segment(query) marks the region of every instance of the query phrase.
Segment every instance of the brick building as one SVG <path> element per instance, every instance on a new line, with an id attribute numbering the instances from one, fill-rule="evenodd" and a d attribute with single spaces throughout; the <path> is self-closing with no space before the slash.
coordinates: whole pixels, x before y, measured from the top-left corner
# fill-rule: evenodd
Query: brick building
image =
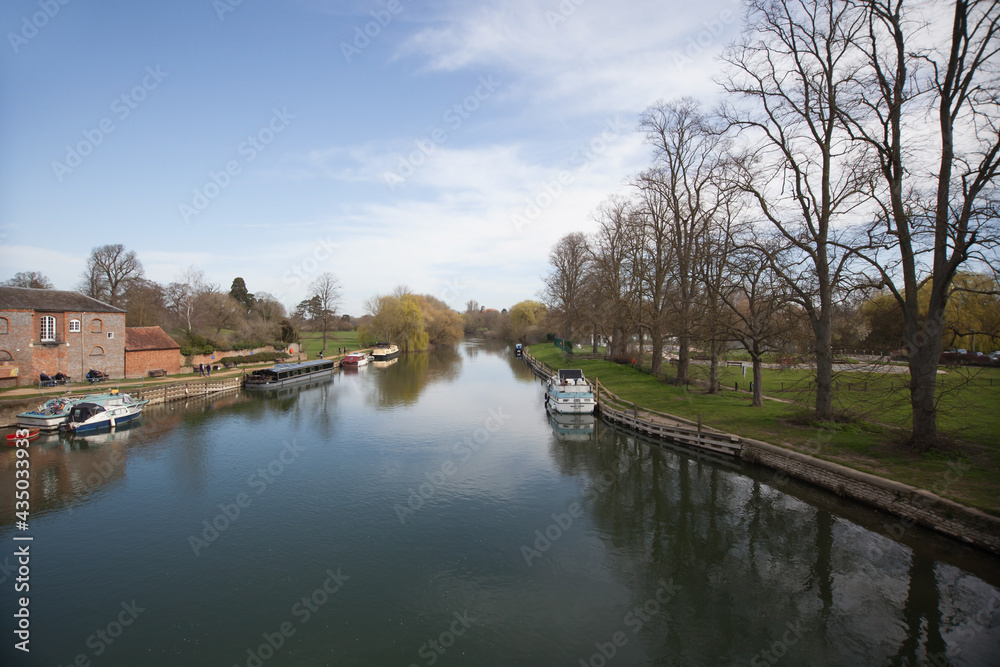
<path id="1" fill-rule="evenodd" d="M 181 362 L 180 346 L 165 332 L 158 325 L 149 327 L 132 327 L 126 328 L 125 337 L 125 376 L 131 378 L 146 376 L 150 370 L 163 370 L 170 374 L 175 374 L 179 373 Z"/>
<path id="2" fill-rule="evenodd" d="M 61 372 L 81 381 L 90 369 L 100 370 L 113 378 L 123 378 L 125 370 L 125 311 L 75 292 L 17 287 L 0 287 L 0 386 L 35 384 L 43 372 L 51 376 Z"/>

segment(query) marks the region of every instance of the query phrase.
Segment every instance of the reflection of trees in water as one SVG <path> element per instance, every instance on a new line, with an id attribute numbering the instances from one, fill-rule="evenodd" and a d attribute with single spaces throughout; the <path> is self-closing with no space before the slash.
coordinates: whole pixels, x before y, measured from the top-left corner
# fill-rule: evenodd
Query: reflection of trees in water
<path id="1" fill-rule="evenodd" d="M 377 409 L 382 409 L 402 405 L 411 405 L 415 403 L 424 389 L 432 383 L 453 381 L 460 375 L 462 356 L 455 346 L 441 346 L 426 352 L 413 352 L 401 355 L 396 363 L 383 368 L 372 368 L 368 371 L 373 380 L 367 385 L 370 389 L 366 397 L 367 402 Z"/>
<path id="2" fill-rule="evenodd" d="M 633 435 L 601 423 L 596 443 L 554 441 L 552 455 L 561 472 L 585 479 L 584 506 L 607 545 L 611 569 L 632 592 L 632 606 L 641 606 L 655 597 L 662 579 L 683 587 L 666 605 L 667 612 L 653 616 L 640 633 L 648 654 L 660 664 L 746 664 L 776 643 L 794 637 L 793 644 L 782 647 L 790 664 L 919 664 L 925 651 L 935 655 L 946 650 L 940 610 L 943 582 L 934 560 L 859 527 L 741 473 L 738 465 L 696 459 L 641 442 Z M 946 602 L 950 608 L 971 604 L 967 591 Z M 875 544 L 882 558 L 877 568 L 866 567 Z M 978 581 L 979 591 L 994 589 Z M 897 582 L 909 579 L 909 591 Z"/>

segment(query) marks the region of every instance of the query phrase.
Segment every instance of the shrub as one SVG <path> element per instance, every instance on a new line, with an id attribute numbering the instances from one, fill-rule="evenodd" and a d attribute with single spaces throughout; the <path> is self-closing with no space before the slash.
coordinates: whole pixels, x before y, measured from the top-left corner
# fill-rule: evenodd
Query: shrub
<path id="1" fill-rule="evenodd" d="M 237 365 L 251 363 L 261 363 L 279 361 L 283 361 L 290 356 L 284 352 L 276 352 L 272 353 L 268 352 L 251 355 L 243 355 L 227 357 L 221 360 L 223 363 Z"/>

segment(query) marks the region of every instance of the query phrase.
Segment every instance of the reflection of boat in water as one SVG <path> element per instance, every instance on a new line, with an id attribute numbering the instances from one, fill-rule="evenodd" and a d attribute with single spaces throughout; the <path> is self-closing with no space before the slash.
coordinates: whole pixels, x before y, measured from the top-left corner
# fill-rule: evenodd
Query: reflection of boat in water
<path id="1" fill-rule="evenodd" d="M 376 361 L 386 361 L 397 358 L 400 353 L 399 347 L 397 345 L 390 343 L 375 343 L 374 349 L 372 351 L 372 358 Z"/>
<path id="2" fill-rule="evenodd" d="M 67 427 L 74 432 L 78 433 L 105 428 L 112 428 L 136 419 L 141 413 L 144 406 L 148 403 L 148 399 L 137 401 L 127 394 L 112 394 L 89 396 L 83 401 L 77 403 L 72 407 L 67 423 Z"/>
<path id="3" fill-rule="evenodd" d="M 561 369 L 556 376 L 548 381 L 545 397 L 546 407 L 553 411 L 568 413 L 593 414 L 596 403 L 592 388 L 586 380 L 582 371 L 577 369 Z"/>
<path id="4" fill-rule="evenodd" d="M 315 360 L 297 363 L 277 364 L 271 368 L 254 371 L 245 377 L 244 386 L 249 389 L 268 389 L 312 380 L 319 376 L 326 376 L 332 374 L 336 365 L 335 360 Z"/>
<path id="5" fill-rule="evenodd" d="M 266 395 L 270 398 L 290 398 L 298 395 L 307 390 L 314 389 L 318 387 L 327 387 L 331 386 L 331 377 L 323 373 L 323 376 L 307 378 L 311 381 L 297 383 L 269 388 Z M 353 369 L 352 372 L 357 372 L 357 369 Z"/>
<path id="6" fill-rule="evenodd" d="M 130 433 L 133 429 L 137 430 L 141 427 L 138 421 L 134 419 L 118 426 L 114 429 L 105 428 L 101 429 L 93 429 L 82 433 L 78 431 L 69 436 L 56 441 L 64 450 L 77 449 L 86 449 L 94 446 L 119 442 L 127 442 Z"/>
<path id="7" fill-rule="evenodd" d="M 592 414 L 567 414 L 551 411 L 547 414 L 549 414 L 551 428 L 563 439 L 570 440 L 590 440 L 594 434 L 596 422 L 596 417 Z"/>
<path id="8" fill-rule="evenodd" d="M 341 363 L 345 367 L 357 367 L 366 365 L 369 361 L 368 354 L 364 352 L 352 352 L 345 356 Z"/>
<path id="9" fill-rule="evenodd" d="M 394 364 L 400 360 L 397 358 L 393 358 L 389 360 L 376 360 L 372 362 L 372 366 L 376 368 L 385 368 Z"/>

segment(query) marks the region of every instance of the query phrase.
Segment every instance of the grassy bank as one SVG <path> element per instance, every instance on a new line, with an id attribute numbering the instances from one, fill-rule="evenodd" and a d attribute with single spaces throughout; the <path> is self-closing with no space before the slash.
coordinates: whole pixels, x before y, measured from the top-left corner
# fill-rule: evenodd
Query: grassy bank
<path id="1" fill-rule="evenodd" d="M 973 383 L 943 375 L 946 390 L 940 402 L 942 426 L 960 425 L 953 447 L 916 454 L 902 445 L 908 418 L 907 406 L 896 389 L 888 390 L 869 376 L 868 391 L 854 387 L 854 381 L 865 382 L 846 373 L 839 374 L 836 401 L 843 406 L 858 403 L 874 418 L 832 423 L 816 423 L 809 418 L 809 409 L 795 403 L 767 400 L 762 408 L 752 408 L 749 394 L 729 390 L 713 396 L 695 387 L 674 387 L 671 381 L 661 381 L 647 373 L 599 359 L 568 358 L 552 345 L 533 345 L 529 353 L 557 368 L 581 368 L 589 379 L 595 378 L 626 401 L 689 419 L 702 418 L 704 424 L 739 435 L 759 439 L 918 487 L 1000 516 L 1000 436 L 996 418 L 1000 411 L 1000 377 L 979 373 Z M 765 394 L 790 401 L 809 397 L 808 369 L 784 370 L 764 371 Z M 743 380 L 739 367 L 726 368 L 721 382 L 728 387 Z M 907 376 L 901 375 L 885 381 L 898 387 Z M 695 367 L 695 374 L 707 373 L 707 368 Z M 779 385 L 784 376 L 785 390 L 771 388 Z"/>
<path id="2" fill-rule="evenodd" d="M 326 352 L 325 357 L 335 356 L 338 347 L 346 347 L 352 350 L 357 350 L 360 346 L 357 331 L 329 331 L 327 335 Z M 323 345 L 323 332 L 300 332 L 299 339 L 302 343 L 303 351 L 308 354 L 310 358 L 316 358 Z"/>

